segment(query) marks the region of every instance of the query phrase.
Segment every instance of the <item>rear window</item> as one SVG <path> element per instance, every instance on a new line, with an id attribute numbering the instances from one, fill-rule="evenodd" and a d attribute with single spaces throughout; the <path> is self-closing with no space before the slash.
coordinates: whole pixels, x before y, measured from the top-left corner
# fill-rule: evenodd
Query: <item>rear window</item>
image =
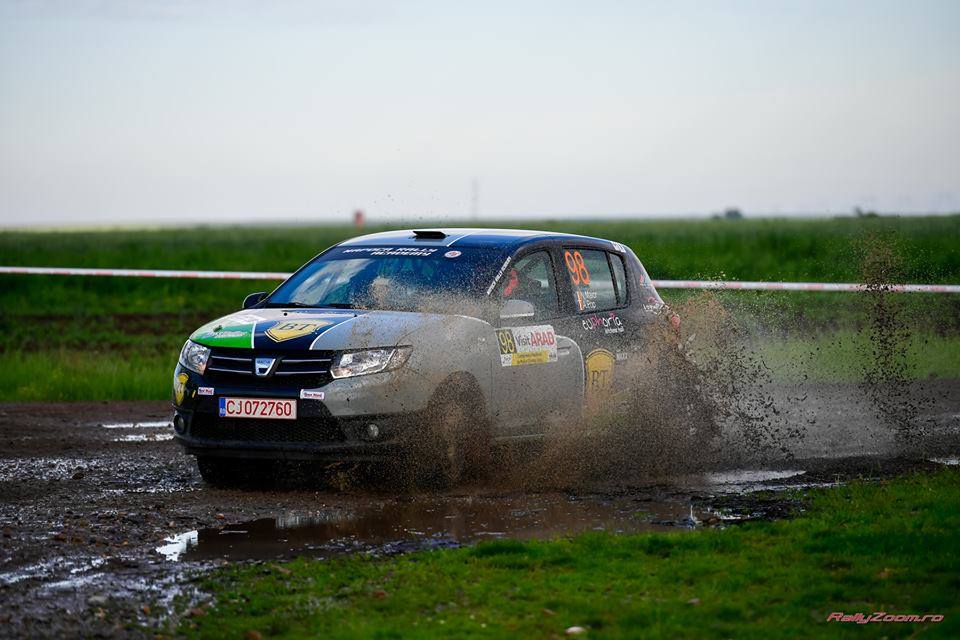
<path id="1" fill-rule="evenodd" d="M 564 263 L 569 276 L 578 310 L 582 312 L 593 312 L 620 307 L 617 290 L 606 252 L 601 250 L 579 249 L 569 248 L 564 250 Z"/>

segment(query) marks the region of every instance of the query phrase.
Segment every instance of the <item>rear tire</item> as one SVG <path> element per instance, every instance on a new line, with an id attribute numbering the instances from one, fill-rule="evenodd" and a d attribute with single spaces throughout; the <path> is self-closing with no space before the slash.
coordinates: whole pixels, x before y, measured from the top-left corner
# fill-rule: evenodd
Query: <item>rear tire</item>
<path id="1" fill-rule="evenodd" d="M 272 486 L 276 481 L 276 465 L 271 461 L 197 456 L 197 465 L 202 478 L 207 483 L 213 486 L 224 488 L 251 486 L 256 487 Z"/>

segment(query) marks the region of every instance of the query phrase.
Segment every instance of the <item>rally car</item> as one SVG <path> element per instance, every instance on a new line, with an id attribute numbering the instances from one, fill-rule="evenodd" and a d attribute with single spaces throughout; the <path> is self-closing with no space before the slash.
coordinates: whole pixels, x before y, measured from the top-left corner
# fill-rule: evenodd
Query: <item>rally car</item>
<path id="1" fill-rule="evenodd" d="M 193 333 L 182 348 L 173 379 L 174 428 L 177 441 L 196 458 L 203 478 L 212 483 L 228 483 L 261 461 L 292 460 L 387 462 L 412 452 L 422 457 L 419 465 L 446 482 L 456 482 L 466 468 L 488 456 L 492 443 L 539 438 L 556 421 L 584 415 L 618 390 L 619 372 L 649 328 L 663 321 L 665 307 L 636 254 L 620 243 L 588 237 L 535 231 L 479 229 L 430 229 L 376 233 L 345 241 L 318 254 L 271 293 L 253 293 L 244 300 L 242 310 L 206 324 Z"/>

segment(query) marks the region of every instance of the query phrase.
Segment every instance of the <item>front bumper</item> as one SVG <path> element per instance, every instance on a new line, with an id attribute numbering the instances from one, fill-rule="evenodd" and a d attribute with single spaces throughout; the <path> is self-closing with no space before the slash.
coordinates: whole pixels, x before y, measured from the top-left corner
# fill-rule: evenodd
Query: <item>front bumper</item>
<path id="1" fill-rule="evenodd" d="M 188 454 L 218 457 L 259 458 L 287 460 L 354 461 L 382 461 L 400 455 L 407 435 L 421 423 L 422 412 L 419 406 L 413 411 L 395 411 L 388 413 L 364 413 L 363 407 L 397 409 L 393 404 L 385 405 L 375 381 L 362 381 L 364 387 L 358 387 L 351 379 L 350 384 L 333 383 L 322 388 L 325 400 L 300 399 L 300 388 L 258 387 L 254 384 L 242 385 L 216 385 L 211 395 L 199 395 L 199 389 L 209 384 L 202 376 L 178 366 L 174 375 L 175 389 L 180 375 L 188 376 L 181 394 L 175 393 L 173 405 L 175 438 Z M 271 420 L 240 418 L 220 418 L 219 399 L 224 396 L 293 399 L 297 401 L 297 420 Z M 340 411 L 346 392 L 353 396 L 349 412 L 334 416 L 330 408 Z M 376 438 L 369 435 L 368 425 L 377 425 Z M 332 392 L 335 402 L 328 402 Z M 362 402 L 365 395 L 371 401 Z"/>

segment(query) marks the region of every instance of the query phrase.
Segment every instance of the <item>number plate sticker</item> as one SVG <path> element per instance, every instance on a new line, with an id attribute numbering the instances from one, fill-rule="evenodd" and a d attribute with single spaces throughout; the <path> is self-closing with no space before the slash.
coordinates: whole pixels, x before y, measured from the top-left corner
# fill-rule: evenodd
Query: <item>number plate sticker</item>
<path id="1" fill-rule="evenodd" d="M 294 420 L 297 416 L 297 400 L 258 398 L 242 398 L 220 397 L 219 402 L 219 417 L 269 419 L 281 419 Z"/>

